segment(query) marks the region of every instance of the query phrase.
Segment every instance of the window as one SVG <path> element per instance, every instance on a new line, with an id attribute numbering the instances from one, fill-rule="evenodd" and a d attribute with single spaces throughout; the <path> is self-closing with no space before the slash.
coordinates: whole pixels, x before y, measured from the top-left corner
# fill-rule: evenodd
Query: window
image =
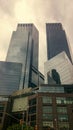
<path id="1" fill-rule="evenodd" d="M 43 79 L 40 75 L 39 77 L 39 85 L 44 84 L 44 77 Z"/>
<path id="2" fill-rule="evenodd" d="M 35 126 L 36 125 L 36 121 L 31 121 L 30 124 L 31 126 Z"/>
<path id="3" fill-rule="evenodd" d="M 43 113 L 52 113 L 52 106 L 43 106 Z"/>
<path id="4" fill-rule="evenodd" d="M 62 97 L 57 97 L 56 99 L 56 103 L 59 104 L 73 104 L 73 98 L 69 97 L 68 98 Z"/>
<path id="5" fill-rule="evenodd" d="M 33 98 L 33 99 L 29 101 L 29 105 L 31 106 L 32 105 L 36 105 L 36 98 Z"/>
<path id="6" fill-rule="evenodd" d="M 57 97 L 56 99 L 56 103 L 59 104 L 66 104 L 66 98 L 64 97 Z"/>
<path id="7" fill-rule="evenodd" d="M 0 124 L 2 122 L 2 118 L 0 118 Z"/>
<path id="8" fill-rule="evenodd" d="M 52 106 L 43 106 L 43 120 L 47 120 L 52 121 L 53 119 L 52 110 Z"/>
<path id="9" fill-rule="evenodd" d="M 59 124 L 58 122 L 59 128 L 59 130 L 69 130 L 69 123 L 67 122 L 60 122 Z"/>
<path id="10" fill-rule="evenodd" d="M 38 73 L 36 71 L 32 70 L 31 82 L 37 86 L 38 86 Z"/>
<path id="11" fill-rule="evenodd" d="M 3 113 L 0 113 L 0 117 L 4 116 L 3 115 Z"/>
<path id="12" fill-rule="evenodd" d="M 36 119 L 36 115 L 32 115 L 31 117 L 31 121 L 37 120 Z"/>
<path id="13" fill-rule="evenodd" d="M 29 113 L 31 114 L 36 113 L 36 106 L 31 107 L 29 109 Z"/>
<path id="14" fill-rule="evenodd" d="M 66 99 L 67 104 L 73 104 L 73 98 L 69 97 L 67 98 Z"/>
<path id="15" fill-rule="evenodd" d="M 53 122 L 51 121 L 43 121 L 43 126 L 46 126 L 53 127 Z"/>
<path id="16" fill-rule="evenodd" d="M 52 98 L 47 96 L 45 96 L 41 99 L 43 99 L 43 103 L 52 103 Z"/>
<path id="17" fill-rule="evenodd" d="M 4 111 L 4 105 L 0 104 L 0 111 Z"/>
<path id="18" fill-rule="evenodd" d="M 53 119 L 53 115 L 51 114 L 46 114 L 48 113 L 44 114 L 43 115 L 43 120 L 47 120 L 52 121 Z"/>
<path id="19" fill-rule="evenodd" d="M 68 115 L 64 114 L 65 115 L 60 114 L 62 115 L 58 115 L 58 120 L 62 122 L 68 122 Z"/>
<path id="20" fill-rule="evenodd" d="M 67 113 L 67 108 L 65 107 L 57 107 L 57 112 L 60 113 Z"/>

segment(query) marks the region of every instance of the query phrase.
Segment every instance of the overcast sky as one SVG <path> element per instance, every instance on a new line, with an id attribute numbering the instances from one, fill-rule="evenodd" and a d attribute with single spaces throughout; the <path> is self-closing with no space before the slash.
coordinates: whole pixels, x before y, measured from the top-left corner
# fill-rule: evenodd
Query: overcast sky
<path id="1" fill-rule="evenodd" d="M 61 22 L 65 30 L 71 47 L 73 52 L 73 1 L 71 0 L 0 0 L 0 61 L 5 60 L 5 59 L 7 52 L 9 44 L 11 37 L 12 31 L 15 30 L 18 23 L 34 23 L 37 28 L 38 28 L 40 36 L 40 40 L 39 51 L 40 49 L 39 58 L 39 62 L 40 60 L 39 67 L 41 72 L 44 72 L 44 61 L 48 60 L 46 58 L 46 35 L 45 37 L 46 28 L 45 23 L 56 22 Z"/>

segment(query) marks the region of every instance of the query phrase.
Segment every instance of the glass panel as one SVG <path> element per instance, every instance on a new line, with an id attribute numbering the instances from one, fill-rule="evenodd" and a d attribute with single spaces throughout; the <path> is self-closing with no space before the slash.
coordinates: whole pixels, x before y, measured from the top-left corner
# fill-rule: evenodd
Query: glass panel
<path id="1" fill-rule="evenodd" d="M 57 112 L 60 113 L 67 113 L 67 108 L 65 107 L 57 107 Z"/>
<path id="2" fill-rule="evenodd" d="M 44 87 L 46 86 L 40 86 L 39 90 L 40 88 L 40 92 L 47 92 L 47 91 L 51 93 L 56 93 L 54 92 L 59 93 L 64 93 L 64 87 L 59 87 L 51 86 L 47 87 L 49 86 Z"/>
<path id="3" fill-rule="evenodd" d="M 31 126 L 35 126 L 36 125 L 36 121 L 31 121 L 30 124 Z"/>
<path id="4" fill-rule="evenodd" d="M 39 77 L 39 85 L 44 84 L 44 77 L 43 79 L 40 75 Z"/>
<path id="5" fill-rule="evenodd" d="M 0 124 L 2 122 L 2 118 L 0 118 Z"/>
<path id="6" fill-rule="evenodd" d="M 50 97 L 44 96 L 43 98 L 42 96 L 43 102 L 44 103 L 52 103 L 52 98 Z"/>
<path id="7" fill-rule="evenodd" d="M 61 130 L 69 130 L 69 123 L 67 122 L 60 122 L 59 124 L 58 122 L 59 128 Z"/>
<path id="8" fill-rule="evenodd" d="M 2 97 L 1 95 L 0 100 L 1 101 L 8 101 L 8 98 L 6 97 Z"/>
<path id="9" fill-rule="evenodd" d="M 43 126 L 46 126 L 53 127 L 53 122 L 45 121 L 43 121 Z"/>
<path id="10" fill-rule="evenodd" d="M 0 97 L 0 101 L 3 100 L 8 100 L 6 97 L 6 99 L 2 97 L 1 96 L 2 95 L 8 95 L 13 94 L 11 93 L 19 89 L 20 81 L 21 73 L 22 65 L 19 63 L 5 62 L 0 62 Z"/>
<path id="11" fill-rule="evenodd" d="M 4 110 L 4 106 L 0 106 L 0 111 L 3 111 Z"/>
<path id="12" fill-rule="evenodd" d="M 36 115 L 32 115 L 31 117 L 31 121 L 37 120 L 36 119 Z"/>
<path id="13" fill-rule="evenodd" d="M 36 103 L 36 98 L 35 98 L 31 100 L 30 99 L 29 104 L 30 106 L 33 105 L 37 104 Z"/>
<path id="14" fill-rule="evenodd" d="M 68 121 L 68 115 L 64 114 L 65 115 L 58 115 L 58 120 L 62 122 L 63 121 Z"/>
<path id="15" fill-rule="evenodd" d="M 57 97 L 56 99 L 56 103 L 59 104 L 66 104 L 66 98 L 61 97 Z"/>
<path id="16" fill-rule="evenodd" d="M 4 116 L 3 115 L 3 113 L 0 113 L 0 117 Z"/>
<path id="17" fill-rule="evenodd" d="M 56 103 L 59 104 L 73 104 L 73 98 L 69 97 L 68 98 L 62 97 L 57 97 L 56 99 Z"/>
<path id="18" fill-rule="evenodd" d="M 38 86 L 38 73 L 33 70 L 32 71 L 31 82 L 37 86 Z"/>
<path id="19" fill-rule="evenodd" d="M 52 113 L 52 107 L 50 106 L 43 106 L 43 113 Z"/>
<path id="20" fill-rule="evenodd" d="M 68 104 L 73 104 L 73 98 L 69 97 L 70 98 L 66 98 L 67 105 Z"/>
<path id="21" fill-rule="evenodd" d="M 51 114 L 43 114 L 43 120 L 45 120 L 48 119 L 46 120 L 52 121 L 53 119 L 53 115 Z"/>
<path id="22" fill-rule="evenodd" d="M 31 114 L 36 113 L 36 106 L 32 107 L 29 108 L 29 113 Z"/>

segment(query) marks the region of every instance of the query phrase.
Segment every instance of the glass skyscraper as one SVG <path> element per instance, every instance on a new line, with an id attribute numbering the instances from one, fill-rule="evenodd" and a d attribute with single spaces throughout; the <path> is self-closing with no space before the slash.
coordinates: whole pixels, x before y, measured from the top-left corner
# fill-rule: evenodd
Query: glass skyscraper
<path id="1" fill-rule="evenodd" d="M 1 95 L 4 96 L 6 95 L 7 96 L 11 94 L 13 94 L 11 93 L 19 89 L 20 83 L 21 72 L 22 68 L 22 64 L 18 63 L 5 62 L 1 61 L 0 62 L 0 97 Z"/>
<path id="2" fill-rule="evenodd" d="M 10 43 L 10 44 L 7 55 L 6 60 L 6 61 L 13 62 L 22 63 L 22 73 L 20 87 L 21 88 L 33 87 L 38 86 L 39 83 L 37 82 L 39 82 L 38 77 L 39 79 L 38 64 L 38 58 L 39 42 L 39 33 L 35 26 L 32 24 L 18 24 L 17 29 L 17 30 L 13 32 L 12 37 Z M 43 82 L 43 78 L 42 76 L 42 80 Z"/>
<path id="3" fill-rule="evenodd" d="M 70 53 L 69 47 L 66 36 L 65 32 L 62 27 L 61 23 L 47 23 L 46 26 L 47 41 L 47 54 L 48 60 L 52 58 L 58 54 L 64 51 L 65 51 L 71 62 L 72 62 L 71 56 Z"/>

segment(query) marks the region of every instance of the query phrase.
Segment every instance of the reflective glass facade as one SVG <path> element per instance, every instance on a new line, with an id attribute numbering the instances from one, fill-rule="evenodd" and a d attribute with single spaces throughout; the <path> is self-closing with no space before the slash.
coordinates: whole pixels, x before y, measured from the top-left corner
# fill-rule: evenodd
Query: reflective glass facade
<path id="1" fill-rule="evenodd" d="M 25 87 L 25 88 L 29 86 L 29 78 L 31 74 L 32 70 L 33 69 L 31 69 L 33 65 L 37 70 L 38 68 L 38 47 L 39 49 L 38 44 L 38 31 L 33 24 L 18 24 L 17 29 L 17 30 L 13 32 L 12 37 L 10 43 L 10 44 L 7 55 L 6 61 L 16 62 L 18 63 L 22 63 L 22 72 L 21 81 L 20 88 Z M 32 76 L 34 75 L 33 73 Z M 33 80 L 35 80 L 34 78 Z"/>
<path id="2" fill-rule="evenodd" d="M 62 27 L 61 23 L 47 23 L 46 26 L 47 40 L 47 55 L 48 59 L 51 59 L 52 58 L 63 51 L 65 51 L 70 60 L 72 61 L 71 58 L 69 47 L 66 36 L 65 32 Z"/>
<path id="3" fill-rule="evenodd" d="M 51 74 L 53 69 L 55 69 L 58 73 L 60 77 L 61 84 L 73 84 L 73 66 L 66 54 L 67 53 L 63 52 L 59 54 L 54 57 L 46 62 L 45 63 L 44 67 L 45 73 L 45 83 L 48 84 L 49 82 L 48 81 L 47 74 L 49 74 L 52 78 L 52 74 Z"/>
<path id="4" fill-rule="evenodd" d="M 40 73 L 34 66 L 33 68 L 32 66 L 31 71 L 29 78 L 29 87 L 33 87 L 32 88 L 40 86 L 42 84 L 44 84 L 44 75 L 43 77 L 42 73 Z"/>
<path id="5" fill-rule="evenodd" d="M 59 92 L 64 93 L 64 87 L 60 86 L 62 87 L 58 86 L 58 87 L 53 85 L 49 86 L 51 85 L 46 85 L 46 88 L 45 85 L 43 85 L 39 87 L 39 91 L 37 92 L 47 92 L 56 93 L 54 92 L 59 93 L 61 93 Z"/>
<path id="6" fill-rule="evenodd" d="M 0 60 L 0 95 L 9 95 L 13 92 L 19 89 L 20 79 L 21 75 L 22 65 L 19 63 L 4 62 L 1 62 Z"/>

